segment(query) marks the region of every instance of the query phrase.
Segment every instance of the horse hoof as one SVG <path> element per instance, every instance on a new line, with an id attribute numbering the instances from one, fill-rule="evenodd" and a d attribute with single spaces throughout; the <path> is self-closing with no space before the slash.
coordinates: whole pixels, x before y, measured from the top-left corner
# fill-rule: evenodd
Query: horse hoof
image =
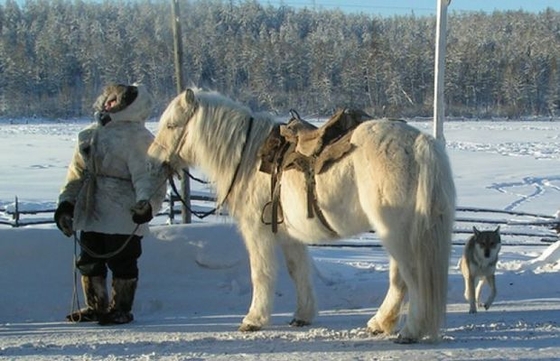
<path id="1" fill-rule="evenodd" d="M 367 332 L 374 336 L 380 335 L 384 333 L 384 331 L 378 329 L 370 328 L 372 327 L 367 327 Z"/>
<path id="2" fill-rule="evenodd" d="M 238 331 L 245 332 L 253 332 L 260 331 L 262 327 L 258 326 L 249 324 L 242 324 L 238 329 Z"/>
<path id="3" fill-rule="evenodd" d="M 310 325 L 311 323 L 307 321 L 303 320 L 299 320 L 294 318 L 290 321 L 289 325 L 293 327 L 302 327 Z"/>
<path id="4" fill-rule="evenodd" d="M 418 342 L 416 339 L 409 337 L 402 336 L 400 333 L 395 340 L 394 343 L 399 344 L 413 344 Z"/>

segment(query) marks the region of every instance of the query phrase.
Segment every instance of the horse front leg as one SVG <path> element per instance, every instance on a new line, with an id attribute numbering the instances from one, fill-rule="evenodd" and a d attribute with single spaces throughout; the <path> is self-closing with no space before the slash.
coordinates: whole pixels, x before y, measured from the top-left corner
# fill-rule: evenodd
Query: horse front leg
<path id="1" fill-rule="evenodd" d="M 374 334 L 382 334 L 380 333 L 390 334 L 394 333 L 397 323 L 399 319 L 402 305 L 407 292 L 407 288 L 406 284 L 401 276 L 397 263 L 392 257 L 390 257 L 389 288 L 383 302 L 374 316 L 367 322 L 367 330 Z"/>
<path id="2" fill-rule="evenodd" d="M 239 331 L 248 332 L 257 331 L 269 323 L 273 304 L 273 299 L 277 270 L 277 262 L 275 252 L 275 243 L 273 237 L 258 237 L 252 234 L 248 237 L 244 234 L 245 242 L 249 257 L 252 286 L 252 300 L 248 313 L 244 318 L 239 328 Z"/>
<path id="3" fill-rule="evenodd" d="M 292 326 L 300 327 L 310 325 L 313 319 L 316 315 L 316 301 L 311 278 L 312 264 L 308 251 L 308 247 L 300 242 L 292 240 L 281 242 L 281 248 L 283 252 L 288 272 L 295 285 L 297 306 L 293 318 L 289 324 Z"/>

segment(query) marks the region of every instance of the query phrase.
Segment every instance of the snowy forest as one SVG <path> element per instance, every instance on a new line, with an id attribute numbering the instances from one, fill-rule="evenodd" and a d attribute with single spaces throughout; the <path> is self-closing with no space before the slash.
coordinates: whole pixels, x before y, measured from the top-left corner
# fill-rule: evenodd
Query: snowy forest
<path id="1" fill-rule="evenodd" d="M 181 1 L 181 19 L 185 84 L 219 91 L 257 109 L 283 114 L 293 107 L 303 114 L 331 115 L 334 108 L 345 106 L 361 107 L 373 115 L 395 117 L 428 116 L 432 114 L 436 17 L 414 15 L 383 17 L 361 13 L 267 5 L 253 0 L 239 1 Z M 169 1 L 145 0 L 136 1 L 28 0 L 24 3 L 8 0 L 0 4 L 0 117 L 37 116 L 51 118 L 78 117 L 91 114 L 91 105 L 102 87 L 109 82 L 142 82 L 148 86 L 162 109 L 176 93 L 171 22 L 171 5 Z M 445 79 L 446 113 L 451 116 L 479 118 L 488 117 L 558 116 L 560 109 L 560 12 L 550 9 L 540 13 L 514 11 L 486 13 L 480 12 L 454 12 L 450 6 L 448 17 L 447 54 Z"/>

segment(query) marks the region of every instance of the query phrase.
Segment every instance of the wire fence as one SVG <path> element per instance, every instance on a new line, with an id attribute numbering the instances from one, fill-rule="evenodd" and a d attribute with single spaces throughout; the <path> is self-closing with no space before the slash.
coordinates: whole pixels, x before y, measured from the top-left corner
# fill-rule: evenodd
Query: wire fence
<path id="1" fill-rule="evenodd" d="M 50 202 L 40 205 L 20 201 L 16 195 L 14 202 L 8 205 L 0 206 L 0 226 L 10 226 L 15 228 L 20 227 L 47 224 L 54 224 L 54 214 L 56 210 L 56 202 Z M 172 224 L 177 223 L 176 219 L 182 212 L 178 197 L 169 194 L 164 200 L 161 211 L 157 214 L 152 222 L 159 224 Z M 201 211 L 207 211 L 213 208 L 210 206 L 215 202 L 213 197 L 209 195 L 197 194 L 191 194 L 190 201 L 197 201 L 192 206 L 194 210 Z"/>
<path id="2" fill-rule="evenodd" d="M 473 233 L 473 226 L 480 230 L 499 227 L 503 245 L 548 245 L 559 240 L 560 224 L 560 219 L 556 216 L 525 212 L 473 207 L 457 207 L 454 231 L 455 238 L 460 238 Z M 41 209 L 29 205 L 15 197 L 14 203 L 0 207 L 0 226 L 20 227 L 47 224 L 54 224 L 54 214 L 56 207 L 56 203 L 47 203 L 47 206 Z M 151 223 L 160 225 L 177 223 L 176 216 L 181 214 L 181 204 L 176 196 L 168 194 L 161 210 Z M 319 244 L 314 246 L 363 247 L 380 247 L 381 243 L 373 231 L 357 236 L 354 240 L 340 242 L 333 244 Z M 214 196 L 210 194 L 201 194 L 191 193 L 192 209 L 203 212 L 213 209 L 215 202 Z M 228 217 L 227 212 L 221 212 L 218 217 Z M 454 241 L 454 244 L 464 244 L 464 240 Z"/>

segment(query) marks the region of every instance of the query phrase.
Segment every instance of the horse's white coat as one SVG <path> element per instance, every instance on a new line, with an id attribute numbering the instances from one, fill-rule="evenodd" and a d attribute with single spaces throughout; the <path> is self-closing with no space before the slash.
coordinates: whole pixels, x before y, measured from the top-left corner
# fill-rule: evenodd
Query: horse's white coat
<path id="1" fill-rule="evenodd" d="M 341 238 L 375 229 L 391 257 L 390 288 L 376 315 L 369 320 L 368 327 L 372 332 L 394 333 L 406 294 L 409 301 L 408 315 L 397 339 L 403 342 L 420 340 L 423 336 L 436 340 L 445 317 L 449 257 L 455 206 L 455 190 L 450 165 L 443 144 L 401 121 L 373 120 L 359 125 L 352 135 L 353 151 L 325 172 L 316 175 L 318 203 L 328 222 Z M 270 197 L 270 175 L 259 172 L 260 160 L 256 154 L 275 123 L 270 116 L 254 113 L 249 109 L 217 93 L 187 90 L 172 101 L 161 117 L 159 130 L 148 155 L 155 170 L 166 161 L 176 170 L 188 166 L 201 168 L 215 185 L 218 200 L 224 200 L 236 221 L 243 236 L 249 255 L 253 288 L 252 302 L 240 328 L 246 331 L 257 330 L 268 323 L 271 315 L 276 271 L 275 248 L 280 245 L 296 289 L 297 305 L 294 315 L 294 325 L 310 324 L 317 311 L 310 276 L 311 264 L 305 244 L 331 240 L 332 235 L 317 218 L 307 219 L 304 175 L 294 169 L 283 173 L 281 200 L 284 222 L 279 225 L 278 233 L 274 234 L 270 226 L 261 223 L 261 214 Z M 233 180 L 237 166 L 240 172 Z M 246 131 L 253 121 L 251 132 Z"/>

